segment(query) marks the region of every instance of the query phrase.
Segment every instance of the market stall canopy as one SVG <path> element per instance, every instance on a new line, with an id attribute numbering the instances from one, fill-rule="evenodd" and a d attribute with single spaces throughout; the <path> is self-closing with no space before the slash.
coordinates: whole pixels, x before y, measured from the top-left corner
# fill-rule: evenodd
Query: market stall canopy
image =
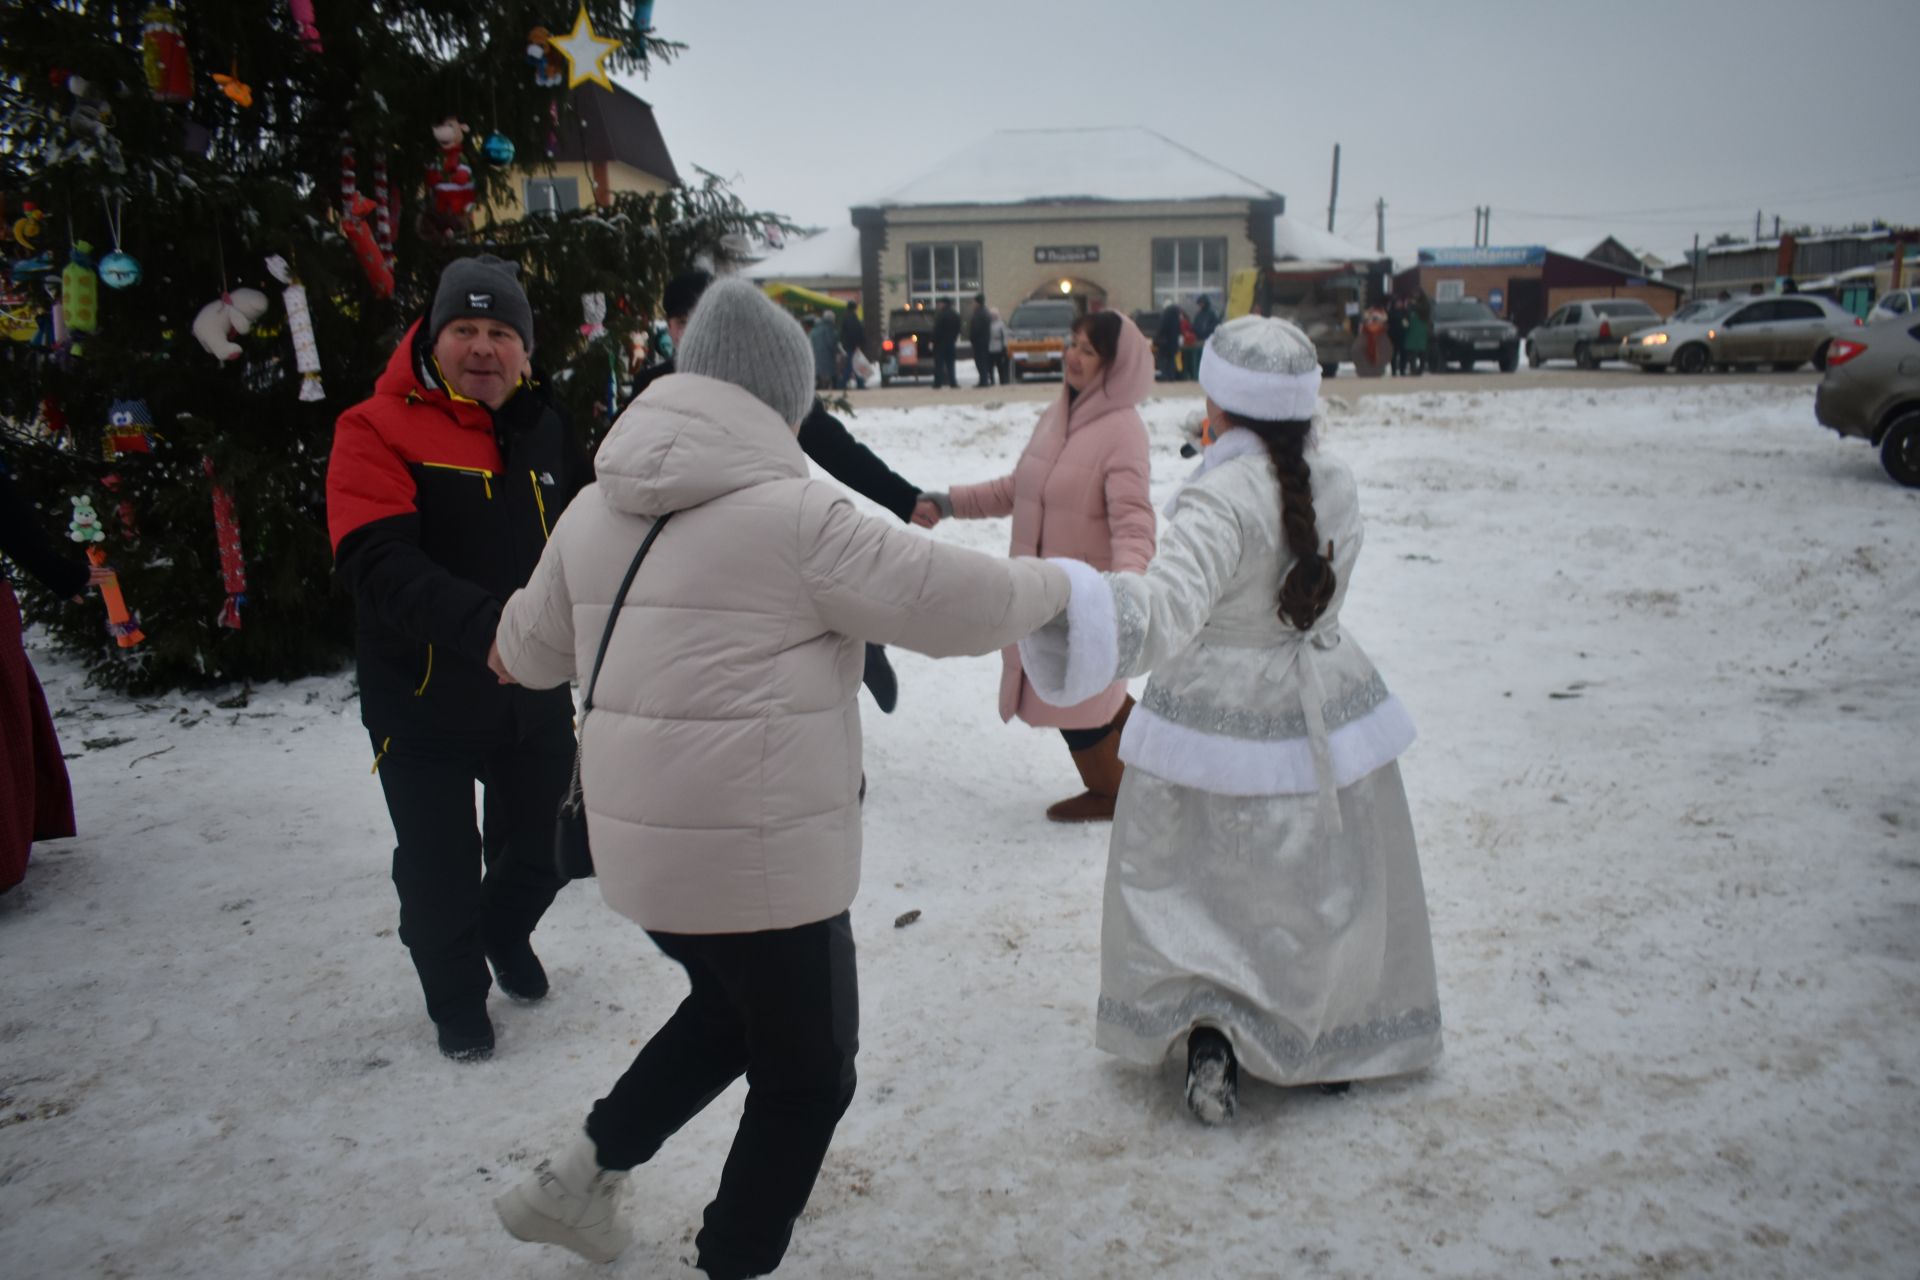
<path id="1" fill-rule="evenodd" d="M 831 310 L 838 314 L 849 305 L 847 301 L 794 284 L 782 282 L 762 283 L 762 289 L 765 294 L 797 315 L 817 313 L 822 310 Z"/>

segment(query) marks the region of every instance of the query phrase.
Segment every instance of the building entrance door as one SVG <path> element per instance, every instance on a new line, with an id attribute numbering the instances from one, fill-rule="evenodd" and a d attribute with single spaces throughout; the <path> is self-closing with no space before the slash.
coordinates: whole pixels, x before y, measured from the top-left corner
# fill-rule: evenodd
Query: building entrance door
<path id="1" fill-rule="evenodd" d="M 1545 317 L 1547 308 L 1543 280 L 1537 278 L 1509 278 L 1507 290 L 1507 317 L 1522 336 L 1536 328 Z"/>

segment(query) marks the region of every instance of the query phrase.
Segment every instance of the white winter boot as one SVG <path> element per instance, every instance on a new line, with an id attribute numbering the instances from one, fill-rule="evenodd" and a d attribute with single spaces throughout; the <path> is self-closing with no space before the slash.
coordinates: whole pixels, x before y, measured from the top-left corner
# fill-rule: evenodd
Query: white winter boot
<path id="1" fill-rule="evenodd" d="M 594 1262 L 611 1262 L 631 1241 L 631 1231 L 618 1212 L 628 1173 L 600 1167 L 594 1142 L 583 1133 L 560 1155 L 536 1170 L 534 1174 L 492 1202 L 506 1230 L 522 1241 L 558 1244 Z"/>

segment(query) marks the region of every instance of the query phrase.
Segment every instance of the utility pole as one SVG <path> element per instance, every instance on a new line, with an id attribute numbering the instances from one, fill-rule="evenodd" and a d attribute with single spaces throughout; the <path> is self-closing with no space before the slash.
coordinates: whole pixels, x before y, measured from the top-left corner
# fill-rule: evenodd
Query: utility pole
<path id="1" fill-rule="evenodd" d="M 1774 228 L 1773 232 L 1775 240 L 1779 239 L 1781 231 L 1781 216 L 1776 214 L 1774 217 Z"/>
<path id="2" fill-rule="evenodd" d="M 1333 153 L 1331 189 L 1328 213 L 1327 229 L 1329 233 L 1333 233 L 1335 226 L 1335 211 L 1337 207 L 1341 146 L 1336 142 Z"/>
<path id="3" fill-rule="evenodd" d="M 1486 205 L 1483 209 L 1482 230 L 1482 247 L 1488 247 L 1491 243 L 1490 229 L 1491 225 L 1491 207 Z"/>
<path id="4" fill-rule="evenodd" d="M 1473 211 L 1474 215 L 1474 225 L 1472 245 L 1477 248 L 1481 243 L 1480 235 L 1482 206 L 1475 206 Z"/>
<path id="5" fill-rule="evenodd" d="M 1760 241 L 1762 234 L 1762 211 L 1756 209 L 1756 219 L 1754 235 L 1753 239 L 1756 244 Z"/>
<path id="6" fill-rule="evenodd" d="M 1386 205 L 1384 198 L 1379 198 L 1376 203 L 1376 253 L 1384 255 L 1384 216 Z"/>

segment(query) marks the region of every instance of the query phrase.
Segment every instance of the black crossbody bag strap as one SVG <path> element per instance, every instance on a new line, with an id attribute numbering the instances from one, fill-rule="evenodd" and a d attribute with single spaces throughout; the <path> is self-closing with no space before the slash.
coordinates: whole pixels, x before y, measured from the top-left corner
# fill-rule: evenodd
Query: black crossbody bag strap
<path id="1" fill-rule="evenodd" d="M 581 716 L 583 725 L 587 713 L 592 709 L 594 689 L 622 608 L 640 566 L 654 542 L 673 514 L 669 512 L 660 516 L 654 523 L 640 545 L 621 583 L 611 608 L 586 689 Z"/>

